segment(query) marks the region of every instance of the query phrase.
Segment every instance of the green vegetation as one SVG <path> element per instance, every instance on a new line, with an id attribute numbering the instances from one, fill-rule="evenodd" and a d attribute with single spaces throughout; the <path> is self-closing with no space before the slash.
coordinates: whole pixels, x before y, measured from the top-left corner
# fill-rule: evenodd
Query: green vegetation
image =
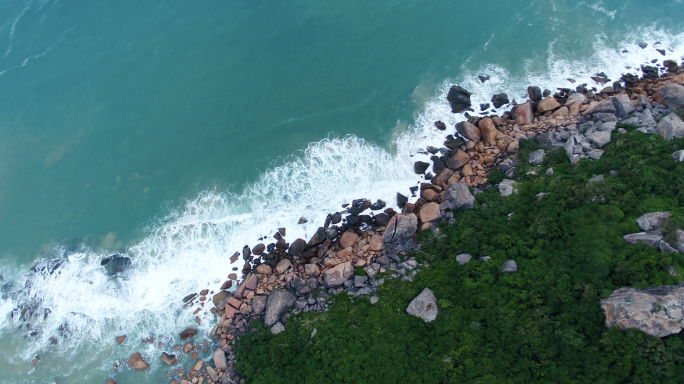
<path id="1" fill-rule="evenodd" d="M 625 134 L 614 133 L 604 156 L 596 162 L 584 160 L 574 168 L 562 151 L 551 151 L 541 167 L 522 165 L 517 169 L 519 194 L 504 198 L 493 188 L 476 196 L 477 204 L 474 210 L 459 210 L 455 215 L 456 225 L 442 225 L 439 234 L 422 233 L 423 248 L 413 256 L 431 266 L 422 268 L 412 283 L 389 280 L 378 289 L 379 302 L 371 306 L 367 297 L 351 298 L 342 292 L 328 312 L 296 314 L 286 324 L 287 330 L 273 337 L 262 322 L 254 322 L 255 331 L 242 337 L 237 348 L 238 371 L 251 383 L 681 383 L 684 376 L 684 334 L 658 339 L 634 330 L 606 329 L 599 302 L 617 288 L 628 286 L 639 288 L 681 282 L 681 276 L 673 277 L 666 270 L 672 264 L 680 274 L 684 273 L 684 255 L 668 255 L 641 244 L 628 245 L 621 239 L 622 235 L 640 231 L 634 219 L 646 212 L 668 210 L 674 214 L 666 229 L 666 237 L 684 222 L 684 164 L 675 163 L 669 154 L 684 146 L 684 140 L 664 142 L 660 136 L 632 132 Z M 405 314 L 406 305 L 426 286 L 437 296 L 441 314 L 432 323 Z M 502 276 L 501 265 L 510 259 L 516 260 L 519 272 Z M 533 139 L 520 148 L 522 160 L 540 145 Z M 461 267 L 454 258 L 461 253 L 473 254 L 473 261 Z M 589 177 L 604 174 L 604 180 L 588 184 Z M 549 165 L 554 167 L 554 176 L 543 176 Z M 476 258 L 490 255 L 491 260 L 483 264 Z M 537 193 L 551 192 L 538 201 Z M 537 175 L 527 173 L 535 167 Z M 611 169 L 619 173 L 609 176 Z"/>

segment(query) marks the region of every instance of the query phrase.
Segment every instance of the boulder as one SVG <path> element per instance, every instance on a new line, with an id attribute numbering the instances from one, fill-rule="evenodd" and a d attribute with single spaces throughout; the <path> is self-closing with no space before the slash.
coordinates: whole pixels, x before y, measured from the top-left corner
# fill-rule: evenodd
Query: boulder
<path id="1" fill-rule="evenodd" d="M 511 111 L 511 118 L 515 120 L 522 116 L 523 124 L 531 124 L 534 118 L 533 105 L 531 101 L 524 102 L 526 103 L 515 105 Z"/>
<path id="2" fill-rule="evenodd" d="M 192 337 L 196 335 L 197 331 L 198 330 L 192 329 L 186 329 L 180 333 L 180 338 L 183 340 L 185 340 Z"/>
<path id="3" fill-rule="evenodd" d="M 408 202 L 408 197 L 400 193 L 397 193 L 396 200 L 397 198 L 397 205 L 399 208 L 403 208 Z"/>
<path id="4" fill-rule="evenodd" d="M 229 294 L 227 291 L 222 291 L 214 295 L 212 299 L 214 306 L 218 308 L 221 303 L 224 301 Z M 223 309 L 221 308 L 219 308 L 219 309 Z"/>
<path id="5" fill-rule="evenodd" d="M 590 159 L 594 160 L 598 160 L 604 153 L 604 151 L 599 149 L 594 149 L 588 152 L 587 151 L 587 155 Z"/>
<path id="6" fill-rule="evenodd" d="M 101 266 L 103 266 L 109 275 L 112 276 L 126 271 L 131 268 L 132 262 L 130 258 L 119 254 L 116 254 L 105 258 L 101 260 Z"/>
<path id="7" fill-rule="evenodd" d="M 440 205 L 434 201 L 429 203 L 425 204 L 421 207 L 420 214 L 419 213 L 421 222 L 425 223 L 433 221 L 439 219 L 441 216 L 440 209 Z"/>
<path id="8" fill-rule="evenodd" d="M 236 291 L 236 293 L 238 292 L 243 293 L 244 289 L 255 290 L 258 282 L 258 278 L 256 274 L 254 274 L 250 273 L 245 279 L 244 281 Z"/>
<path id="9" fill-rule="evenodd" d="M 646 232 L 650 231 L 659 230 L 660 228 L 671 215 L 671 213 L 667 211 L 662 212 L 653 212 L 647 213 L 643 215 L 636 219 L 637 223 L 642 230 Z"/>
<path id="10" fill-rule="evenodd" d="M 344 232 L 339 241 L 341 247 L 343 248 L 347 248 L 352 246 L 356 243 L 358 239 L 358 235 L 351 229 Z"/>
<path id="11" fill-rule="evenodd" d="M 416 161 L 414 164 L 414 172 L 417 174 L 424 174 L 430 165 L 429 163 L 421 161 Z"/>
<path id="12" fill-rule="evenodd" d="M 266 264 L 261 264 L 256 267 L 256 271 L 260 274 L 265 275 L 270 275 L 272 272 L 272 270 L 270 266 Z"/>
<path id="13" fill-rule="evenodd" d="M 551 96 L 548 96 L 543 99 L 537 104 L 537 111 L 540 113 L 544 113 L 548 111 L 552 111 L 561 106 L 555 98 Z"/>
<path id="14" fill-rule="evenodd" d="M 501 182 L 497 186 L 502 197 L 503 196 L 510 196 L 513 192 L 517 193 L 519 191 L 514 187 L 517 183 L 516 181 L 509 179 L 505 179 Z"/>
<path id="15" fill-rule="evenodd" d="M 388 243 L 403 244 L 413 237 L 417 230 L 417 216 L 412 213 L 406 215 L 400 214 L 396 214 L 389 222 L 383 235 L 383 242 Z"/>
<path id="16" fill-rule="evenodd" d="M 684 108 L 684 86 L 674 83 L 670 83 L 665 85 L 659 90 L 657 94 L 664 103 L 673 108 L 677 109 Z"/>
<path id="17" fill-rule="evenodd" d="M 266 307 L 264 319 L 267 326 L 273 326 L 284 313 L 293 305 L 296 300 L 296 296 L 289 292 L 278 290 L 273 290 L 269 296 Z"/>
<path id="18" fill-rule="evenodd" d="M 453 170 L 458 170 L 462 168 L 470 160 L 470 156 L 464 151 L 460 149 L 457 149 L 455 154 L 451 157 L 447 159 L 445 164 L 449 168 Z"/>
<path id="19" fill-rule="evenodd" d="M 258 295 L 253 297 L 251 301 L 252 313 L 256 315 L 259 315 L 263 313 L 265 309 L 267 304 L 268 296 L 262 295 Z"/>
<path id="20" fill-rule="evenodd" d="M 281 259 L 276 266 L 276 270 L 278 274 L 283 274 L 290 268 L 292 264 L 290 260 L 288 259 Z"/>
<path id="21" fill-rule="evenodd" d="M 619 94 L 612 98 L 612 102 L 615 107 L 616 111 L 615 115 L 621 119 L 631 113 L 635 111 L 635 107 L 630 98 L 627 94 Z"/>
<path id="22" fill-rule="evenodd" d="M 257 245 L 252 249 L 252 253 L 257 256 L 259 256 L 263 254 L 266 248 L 264 244 L 262 243 L 261 243 Z"/>
<path id="23" fill-rule="evenodd" d="M 672 153 L 671 155 L 675 162 L 680 162 L 684 161 L 684 150 L 679 150 L 677 151 Z"/>
<path id="24" fill-rule="evenodd" d="M 528 162 L 533 165 L 540 165 L 544 161 L 545 153 L 544 149 L 540 149 L 530 153 L 528 156 Z"/>
<path id="25" fill-rule="evenodd" d="M 459 86 L 453 85 L 448 93 L 447 98 L 450 104 L 453 113 L 460 113 L 466 110 L 471 107 L 471 102 L 470 98 L 472 94 Z"/>
<path id="26" fill-rule="evenodd" d="M 588 102 L 588 99 L 584 94 L 580 93 L 574 93 L 568 97 L 565 103 L 566 106 L 568 106 L 575 103 L 579 103 L 580 105 L 584 104 Z"/>
<path id="27" fill-rule="evenodd" d="M 662 239 L 662 235 L 654 233 L 640 232 L 641 233 L 636 233 L 625 235 L 623 236 L 623 240 L 629 244 L 634 244 L 638 242 L 643 243 L 650 246 L 657 247 Z"/>
<path id="28" fill-rule="evenodd" d="M 306 247 L 306 241 L 303 239 L 299 238 L 294 241 L 293 242 L 290 246 L 288 253 L 293 256 L 301 256 L 303 251 Z"/>
<path id="29" fill-rule="evenodd" d="M 351 277 L 354 275 L 355 271 L 350 262 L 347 262 L 336 265 L 335 267 L 328 269 L 323 272 L 324 280 L 327 286 L 330 287 L 340 286 Z"/>
<path id="30" fill-rule="evenodd" d="M 472 256 L 468 254 L 460 254 L 456 256 L 456 260 L 460 265 L 464 265 L 468 263 L 472 258 Z"/>
<path id="31" fill-rule="evenodd" d="M 424 290 L 410 302 L 406 310 L 407 314 L 419 317 L 425 322 L 429 322 L 434 321 L 439 313 L 436 297 L 429 288 L 424 288 Z"/>
<path id="32" fill-rule="evenodd" d="M 149 365 L 148 363 L 144 361 L 140 353 L 135 353 L 130 356 L 130 357 L 127 362 L 127 366 L 132 369 L 141 371 L 147 368 Z"/>
<path id="33" fill-rule="evenodd" d="M 583 114 L 592 115 L 596 113 L 606 113 L 615 114 L 617 111 L 611 99 L 607 99 L 605 100 L 590 106 Z"/>
<path id="34" fill-rule="evenodd" d="M 228 362 L 225 353 L 222 349 L 218 348 L 216 348 L 214 353 L 213 355 L 213 359 L 215 367 L 222 371 L 225 371 L 228 367 Z"/>
<path id="35" fill-rule="evenodd" d="M 603 175 L 597 175 L 590 178 L 589 177 L 588 183 L 592 183 L 596 182 L 601 181 L 605 178 L 604 177 Z"/>
<path id="36" fill-rule="evenodd" d="M 665 140 L 670 140 L 674 138 L 680 138 L 684 137 L 684 123 L 678 115 L 674 113 L 671 113 L 664 117 L 657 123 L 657 131 L 662 135 Z"/>
<path id="37" fill-rule="evenodd" d="M 308 244 L 309 247 L 313 247 L 322 243 L 326 240 L 326 229 L 323 227 L 319 227 L 314 235 L 310 240 Z"/>
<path id="38" fill-rule="evenodd" d="M 218 383 L 220 379 L 219 378 L 218 373 L 215 368 L 211 367 L 212 366 L 207 366 L 206 368 L 207 372 L 210 377 L 211 381 L 215 383 Z"/>
<path id="39" fill-rule="evenodd" d="M 286 330 L 285 329 L 284 325 L 280 322 L 277 322 L 272 328 L 271 326 L 271 333 L 274 335 L 278 334 Z"/>
<path id="40" fill-rule="evenodd" d="M 587 136 L 587 137 L 591 143 L 600 148 L 605 147 L 611 140 L 611 131 L 596 131 Z"/>
<path id="41" fill-rule="evenodd" d="M 530 100 L 535 101 L 540 101 L 542 98 L 542 92 L 540 88 L 536 86 L 529 86 L 527 90 Z"/>
<path id="42" fill-rule="evenodd" d="M 476 143 L 481 140 L 481 132 L 479 128 L 472 124 L 466 121 L 464 121 L 457 124 L 456 125 L 457 132 L 462 136 L 468 140 Z"/>
<path id="43" fill-rule="evenodd" d="M 472 209 L 474 206 L 475 199 L 466 184 L 462 182 L 450 183 L 442 193 L 442 198 L 443 202 L 441 206 L 442 209 L 446 209 L 455 210 L 461 208 L 465 208 Z"/>
<path id="44" fill-rule="evenodd" d="M 621 288 L 613 292 L 607 299 L 601 300 L 601 308 L 606 317 L 605 323 L 607 327 L 617 326 L 621 329 L 637 329 L 651 336 L 658 337 L 663 337 L 679 333 L 684 325 L 684 287 L 678 286 L 656 286 L 642 290 L 626 287 Z"/>
<path id="45" fill-rule="evenodd" d="M 491 100 L 495 108 L 499 108 L 504 105 L 510 103 L 508 97 L 505 93 L 501 93 L 501 94 L 494 95 Z"/>
<path id="46" fill-rule="evenodd" d="M 513 260 L 509 260 L 504 263 L 502 267 L 502 273 L 512 273 L 517 272 L 517 263 Z"/>
<path id="47" fill-rule="evenodd" d="M 446 130 L 446 124 L 441 121 L 436 121 L 435 123 L 434 121 L 434 126 L 439 130 L 443 131 Z"/>
<path id="48" fill-rule="evenodd" d="M 374 217 L 375 221 L 375 223 L 379 226 L 387 226 L 390 220 L 390 216 L 389 215 L 385 213 L 380 213 L 382 214 L 379 214 Z"/>
<path id="49" fill-rule="evenodd" d="M 320 270 L 316 264 L 310 263 L 312 264 L 307 264 L 304 266 L 305 272 L 307 275 L 315 278 L 319 276 L 320 274 Z"/>
<path id="50" fill-rule="evenodd" d="M 675 252 L 679 252 L 677 249 L 673 248 L 670 244 L 663 240 L 661 240 L 658 246 L 662 253 L 671 254 Z"/>
<path id="51" fill-rule="evenodd" d="M 175 355 L 173 354 L 168 354 L 165 352 L 163 352 L 161 356 L 161 360 L 168 365 L 171 366 L 175 365 L 175 364 L 177 361 L 177 359 Z"/>
<path id="52" fill-rule="evenodd" d="M 381 235 L 377 234 L 376 234 L 371 237 L 369 244 L 371 250 L 374 251 L 379 251 L 384 247 L 384 243 Z"/>
<path id="53" fill-rule="evenodd" d="M 480 129 L 482 138 L 486 145 L 496 145 L 496 140 L 502 136 L 501 132 L 498 131 L 492 119 L 490 118 L 485 118 L 480 121 L 478 125 Z M 449 167 L 455 169 L 455 168 Z"/>

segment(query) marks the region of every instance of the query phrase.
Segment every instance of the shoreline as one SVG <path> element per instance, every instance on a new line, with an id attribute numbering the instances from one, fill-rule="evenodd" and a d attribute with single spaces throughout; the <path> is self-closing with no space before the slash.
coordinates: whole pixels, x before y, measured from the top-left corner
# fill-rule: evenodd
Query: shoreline
<path id="1" fill-rule="evenodd" d="M 205 382 L 236 383 L 244 382 L 233 369 L 235 359 L 234 340 L 250 330 L 250 321 L 264 319 L 274 334 L 284 330 L 290 316 L 301 312 L 324 311 L 334 302 L 334 296 L 344 290 L 352 296 L 371 295 L 385 281 L 372 278 L 379 272 L 394 271 L 390 277 L 412 281 L 420 264 L 404 255 L 411 249 L 419 249 L 414 236 L 425 230 L 439 231 L 438 222 L 454 223 L 452 211 L 473 206 L 475 194 L 496 186 L 504 197 L 515 192 L 515 167 L 520 161 L 542 162 L 545 152 L 536 151 L 527 159 L 518 159 L 517 150 L 520 142 L 535 138 L 548 150 L 564 150 L 573 165 L 585 159 L 596 160 L 603 154 L 602 148 L 610 143 L 611 133 L 619 123 L 634 125 L 643 133 L 668 135 L 673 133 L 655 119 L 677 109 L 667 105 L 658 91 L 668 83 L 684 84 L 684 63 L 668 62 L 662 67 L 669 70 L 661 75 L 659 67 L 642 67 L 643 76 L 624 75 L 610 86 L 613 80 L 597 74 L 597 86 L 587 89 L 585 83 L 575 89 L 561 88 L 554 94 L 533 86 L 528 89 L 530 101 L 513 105 L 511 112 L 471 118 L 451 128 L 438 121 L 434 127 L 446 134 L 443 148 L 428 147 L 422 154 L 432 154 L 431 163 L 416 160 L 413 171 L 424 176 L 424 183 L 411 188 L 412 196 L 397 195 L 398 213 L 381 201 L 355 200 L 340 211 L 330 215 L 310 240 L 298 239 L 289 244 L 285 239 L 287 231 L 283 227 L 273 235 L 277 242 L 246 247 L 229 258 L 232 266 L 241 256 L 245 260 L 241 280 L 234 269 L 217 294 L 208 290 L 186 296 L 184 307 L 190 309 L 199 304 L 195 311 L 204 309 L 204 302 L 213 299 L 211 311 L 219 317 L 209 336 L 219 343 L 213 356 L 213 368 L 200 359 L 189 371 L 177 368 L 171 372 L 172 383 Z M 455 85 L 447 97 L 454 113 L 467 113 L 470 106 L 470 93 Z M 500 94 L 491 99 L 497 109 L 507 104 L 508 96 Z M 177 361 L 165 353 L 161 358 L 171 366 Z"/>

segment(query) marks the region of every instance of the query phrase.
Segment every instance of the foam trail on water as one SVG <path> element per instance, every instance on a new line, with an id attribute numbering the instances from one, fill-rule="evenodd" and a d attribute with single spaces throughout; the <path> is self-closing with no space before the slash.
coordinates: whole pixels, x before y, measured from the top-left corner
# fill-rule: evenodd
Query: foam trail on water
<path id="1" fill-rule="evenodd" d="M 613 81 L 626 71 L 625 66 L 637 66 L 658 55 L 651 46 L 657 40 L 668 50 L 666 58 L 680 59 L 684 52 L 684 34 L 671 36 L 653 29 L 641 29 L 616 48 L 604 42 L 596 43 L 594 55 L 580 61 L 564 60 L 555 53 L 551 43 L 546 70 L 540 73 L 529 65 L 526 73 L 515 75 L 497 65 L 484 65 L 476 71 L 464 70 L 458 78 L 444 80 L 432 98 L 424 104 L 410 126 L 399 124 L 390 148 L 383 148 L 355 136 L 331 137 L 316 143 L 267 170 L 240 195 L 210 189 L 185 202 L 149 227 L 143 240 L 127 250 L 135 267 L 123 277 L 110 278 L 99 264 L 105 253 L 82 249 L 67 256 L 68 260 L 51 273 L 6 272 L 5 281 L 14 281 L 0 303 L 0 331 L 5 338 L 14 333 L 26 335 L 36 331 L 17 351 L 18 359 L 29 361 L 37 354 L 51 354 L 76 358 L 83 364 L 101 364 L 102 371 L 109 371 L 115 359 L 125 358 L 133 352 L 149 352 L 151 356 L 159 356 L 160 350 L 151 345 L 141 345 L 138 340 L 147 335 L 176 336 L 183 328 L 193 326 L 206 334 L 214 324 L 211 314 L 198 313 L 202 323 L 198 326 L 191 310 L 182 308 L 181 297 L 204 288 L 216 291 L 234 266 L 241 272 L 241 261 L 230 266 L 228 258 L 247 244 L 253 247 L 261 236 L 270 236 L 263 243 L 273 242 L 272 234 L 280 227 L 286 227 L 288 243 L 299 237 L 308 240 L 323 222 L 327 214 L 340 210 L 342 204 L 357 198 L 382 199 L 394 206 L 397 192 L 408 194 L 408 189 L 422 179 L 412 171 L 415 160 L 427 160 L 428 156 L 419 152 L 429 145 L 442 147 L 445 134 L 454 134 L 454 125 L 465 117 L 452 113 L 445 97 L 451 84 L 459 84 L 473 93 L 473 106 L 488 102 L 494 93 L 506 92 L 512 100 L 524 101 L 528 84 L 553 89 L 569 77 L 580 83 L 594 84 L 590 78 L 595 72 L 604 71 Z M 16 315 L 11 317 L 12 308 L 28 303 L 36 315 L 30 319 L 31 329 L 26 328 Z M 114 337 L 125 333 L 134 343 L 124 344 L 117 349 L 100 351 L 98 344 L 111 344 Z M 435 130 L 434 123 L 438 119 L 448 126 L 446 133 Z M 76 364 L 55 368 L 63 374 L 79 368 Z M 153 369 L 161 367 L 159 358 L 148 359 Z M 643 39 L 650 43 L 644 51 L 635 45 Z M 164 339 L 166 352 L 177 341 Z M 490 80 L 482 84 L 477 76 L 482 74 L 490 76 Z M 309 222 L 300 226 L 296 223 L 303 215 Z M 50 337 L 59 337 L 59 343 L 53 347 Z M 62 256 L 63 250 L 57 248 L 54 254 Z"/>

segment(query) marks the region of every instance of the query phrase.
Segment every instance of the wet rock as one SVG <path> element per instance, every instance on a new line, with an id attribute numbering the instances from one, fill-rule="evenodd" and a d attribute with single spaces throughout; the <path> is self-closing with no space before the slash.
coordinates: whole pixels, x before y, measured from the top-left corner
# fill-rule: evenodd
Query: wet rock
<path id="1" fill-rule="evenodd" d="M 383 235 L 383 242 L 388 243 L 403 244 L 412 238 L 415 234 L 417 230 L 417 216 L 412 213 L 407 215 L 399 214 L 395 215 L 389 222 Z"/>
<path id="2" fill-rule="evenodd" d="M 331 222 L 333 224 L 337 224 L 341 222 L 342 218 L 342 217 L 341 213 L 337 212 L 332 215 Z"/>
<path id="3" fill-rule="evenodd" d="M 468 254 L 461 254 L 456 256 L 456 260 L 460 265 L 464 265 L 468 263 L 472 258 L 472 256 Z"/>
<path id="4" fill-rule="evenodd" d="M 193 337 L 196 335 L 197 331 L 196 329 L 186 329 L 180 333 L 180 336 L 181 340 L 185 340 L 189 338 Z"/>
<path id="5" fill-rule="evenodd" d="M 419 214 L 421 222 L 425 223 L 433 221 L 439 219 L 441 216 L 440 209 L 440 205 L 435 202 L 429 202 L 431 203 L 424 204 L 421 209 Z"/>
<path id="6" fill-rule="evenodd" d="M 310 240 L 308 244 L 309 247 L 313 247 L 322 243 L 326 240 L 326 229 L 323 227 L 319 227 L 315 234 L 314 235 Z"/>
<path id="7" fill-rule="evenodd" d="M 435 121 L 434 124 L 436 128 L 442 131 L 446 130 L 446 125 L 441 121 Z"/>
<path id="8" fill-rule="evenodd" d="M 424 174 L 430 165 L 429 163 L 421 161 L 416 161 L 414 164 L 414 172 L 417 174 Z"/>
<path id="9" fill-rule="evenodd" d="M 250 259 L 251 255 L 251 250 L 249 246 L 247 245 L 246 244 L 243 248 L 243 260 L 247 261 Z"/>
<path id="10" fill-rule="evenodd" d="M 450 139 L 446 140 L 444 143 L 445 146 L 450 149 L 453 150 L 462 146 L 465 144 L 465 140 L 461 137 L 456 137 L 458 138 Z"/>
<path id="11" fill-rule="evenodd" d="M 513 260 L 509 260 L 504 263 L 502 267 L 502 273 L 512 273 L 517 272 L 517 263 Z"/>
<path id="12" fill-rule="evenodd" d="M 657 125 L 657 129 L 658 133 L 662 135 L 665 140 L 671 140 L 674 138 L 680 138 L 684 137 L 684 123 L 678 115 L 674 113 L 671 113 L 664 117 L 663 117 Z"/>
<path id="13" fill-rule="evenodd" d="M 387 226 L 390 220 L 390 216 L 389 215 L 385 213 L 380 213 L 382 214 L 375 215 L 374 220 L 375 218 L 375 223 L 379 226 Z"/>
<path id="14" fill-rule="evenodd" d="M 172 366 L 176 364 L 177 360 L 176 356 L 173 354 L 168 354 L 165 352 L 163 352 L 161 356 L 161 360 L 165 363 L 170 366 Z"/>
<path id="15" fill-rule="evenodd" d="M 355 271 L 350 262 L 345 262 L 338 265 L 332 268 L 325 270 L 323 274 L 325 283 L 328 287 L 334 287 L 342 285 L 346 281 L 353 276 Z"/>
<path id="16" fill-rule="evenodd" d="M 470 98 L 472 94 L 459 86 L 453 85 L 448 93 L 447 98 L 450 104 L 453 113 L 460 113 L 467 110 L 471 107 L 471 102 Z"/>
<path id="17" fill-rule="evenodd" d="M 540 101 L 542 98 L 542 92 L 540 88 L 536 86 L 529 86 L 527 90 L 530 100 L 535 101 Z"/>
<path id="18" fill-rule="evenodd" d="M 662 239 L 662 235 L 655 233 L 639 232 L 641 233 L 636 233 L 630 234 L 623 236 L 623 240 L 629 244 L 634 244 L 638 242 L 643 243 L 650 246 L 657 247 Z"/>
<path id="19" fill-rule="evenodd" d="M 294 303 L 297 297 L 292 293 L 279 290 L 273 290 L 269 296 L 267 303 L 264 319 L 267 326 L 273 326 L 278 320 Z"/>
<path id="20" fill-rule="evenodd" d="M 298 238 L 291 244 L 288 253 L 293 256 L 301 256 L 303 251 L 306 247 L 306 242 L 304 239 Z"/>
<path id="21" fill-rule="evenodd" d="M 516 181 L 509 179 L 504 179 L 499 185 L 498 183 L 498 188 L 501 196 L 510 196 L 513 192 L 517 193 L 517 188 L 516 190 L 515 186 L 517 183 Z"/>
<path id="22" fill-rule="evenodd" d="M 445 164 L 449 168 L 453 170 L 458 170 L 462 168 L 466 164 L 467 164 L 470 158 L 467 153 L 460 149 L 457 149 L 455 154 L 451 157 L 447 159 Z"/>
<path id="23" fill-rule="evenodd" d="M 552 111 L 561 106 L 552 96 L 546 96 L 545 98 L 540 101 L 537 105 L 537 111 L 540 113 L 544 113 L 548 111 Z"/>
<path id="24" fill-rule="evenodd" d="M 408 202 L 408 197 L 400 193 L 397 193 L 397 204 L 399 208 L 403 208 Z"/>
<path id="25" fill-rule="evenodd" d="M 484 75 L 478 75 L 478 79 L 479 79 L 481 83 L 483 83 L 490 79 L 490 76 Z"/>
<path id="26" fill-rule="evenodd" d="M 541 165 L 544 160 L 545 155 L 545 151 L 543 149 L 539 149 L 530 153 L 528 156 L 528 162 L 533 165 Z"/>
<path id="27" fill-rule="evenodd" d="M 239 253 L 237 252 L 231 256 L 230 259 L 231 264 L 235 263 L 238 259 L 239 257 Z"/>
<path id="28" fill-rule="evenodd" d="M 285 329 L 284 325 L 280 322 L 277 322 L 272 328 L 271 326 L 271 333 L 274 335 L 278 334 L 286 330 Z"/>
<path id="29" fill-rule="evenodd" d="M 681 332 L 684 321 L 684 287 L 676 286 L 657 286 L 641 290 L 625 287 L 616 290 L 606 299 L 601 301 L 601 307 L 606 317 L 606 327 L 617 326 L 621 329 L 637 329 L 651 336 L 658 337 L 664 337 Z"/>
<path id="30" fill-rule="evenodd" d="M 475 199 L 465 183 L 461 182 L 449 184 L 446 189 L 442 193 L 442 198 L 443 202 L 441 206 L 442 209 L 446 209 L 455 210 L 461 208 L 473 209 L 474 205 Z"/>
<path id="31" fill-rule="evenodd" d="M 119 254 L 116 254 L 102 259 L 100 265 L 104 267 L 108 274 L 111 276 L 124 272 L 132 267 L 132 262 L 130 258 Z"/>
<path id="32" fill-rule="evenodd" d="M 385 208 L 386 204 L 384 201 L 379 199 L 374 203 L 369 206 L 369 208 L 373 211 L 381 210 L 381 209 Z"/>
<path id="33" fill-rule="evenodd" d="M 671 215 L 671 213 L 667 211 L 661 212 L 653 212 L 647 213 L 643 215 L 636 219 L 637 223 L 642 230 L 647 232 L 649 231 L 658 230 L 662 227 L 665 222 Z"/>
<path id="34" fill-rule="evenodd" d="M 144 361 L 140 353 L 135 353 L 130 356 L 130 357 L 127 362 L 127 366 L 132 369 L 141 371 L 147 368 L 149 365 L 148 363 Z"/>
<path id="35" fill-rule="evenodd" d="M 226 291 L 222 291 L 214 295 L 212 299 L 214 306 L 220 309 L 220 304 L 225 300 L 226 300 L 230 293 Z"/>
<path id="36" fill-rule="evenodd" d="M 472 124 L 466 121 L 456 123 L 456 128 L 458 133 L 462 136 L 468 140 L 476 143 L 481 140 L 481 132 L 479 128 Z M 434 173 L 439 173 L 436 169 Z"/>
<path id="37" fill-rule="evenodd" d="M 501 94 L 494 95 L 491 100 L 491 101 L 496 109 L 497 107 L 497 109 L 506 104 L 509 104 L 510 102 L 507 95 L 505 93 L 501 93 Z"/>
<path id="38" fill-rule="evenodd" d="M 255 255 L 259 256 L 263 254 L 266 248 L 264 244 L 262 243 L 260 243 L 252 249 L 252 253 Z"/>
<path id="39" fill-rule="evenodd" d="M 213 355 L 213 359 L 215 367 L 222 371 L 225 371 L 228 367 L 228 362 L 225 353 L 222 349 L 218 348 L 216 348 L 214 353 Z"/>
<path id="40" fill-rule="evenodd" d="M 419 317 L 425 322 L 429 322 L 434 321 L 439 313 L 436 296 L 434 294 L 427 286 L 423 291 L 410 302 L 406 310 L 407 314 Z"/>

